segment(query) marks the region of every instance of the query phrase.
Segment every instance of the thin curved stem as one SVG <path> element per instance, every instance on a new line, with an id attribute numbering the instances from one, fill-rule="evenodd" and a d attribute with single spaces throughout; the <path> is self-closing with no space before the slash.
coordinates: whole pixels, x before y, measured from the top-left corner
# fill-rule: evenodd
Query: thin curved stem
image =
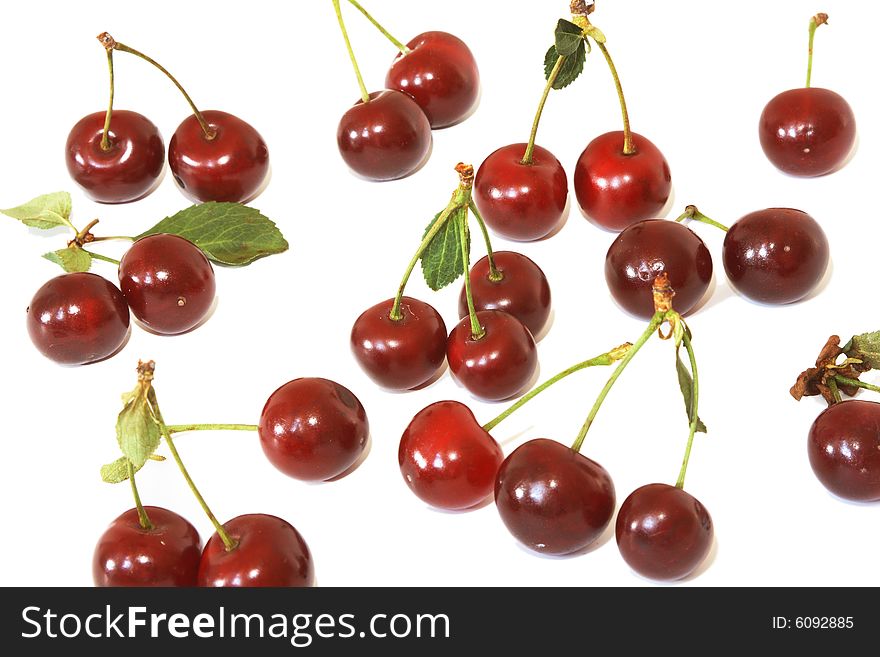
<path id="1" fill-rule="evenodd" d="M 499 271 L 496 266 L 493 249 L 488 231 L 483 219 L 474 201 L 471 199 L 468 206 L 476 219 L 479 227 L 483 236 L 487 252 L 487 258 L 489 266 L 489 279 L 494 282 L 500 282 L 503 278 L 503 272 Z"/>
<path id="2" fill-rule="evenodd" d="M 845 386 L 851 386 L 860 388 L 871 391 L 880 393 L 880 386 L 878 386 L 861 381 L 857 379 L 853 379 L 839 375 L 835 375 L 834 378 L 837 384 Z"/>
<path id="3" fill-rule="evenodd" d="M 111 146 L 109 136 L 115 92 L 115 83 L 114 72 L 113 53 L 113 49 L 106 49 L 107 58 L 109 73 L 109 99 L 100 146 L 103 151 L 109 151 Z"/>
<path id="4" fill-rule="evenodd" d="M 837 382 L 834 378 L 830 378 L 826 381 L 828 386 L 835 403 L 838 403 L 842 401 Z"/>
<path id="5" fill-rule="evenodd" d="M 456 216 L 454 220 L 458 222 L 459 235 L 462 252 L 464 283 L 465 293 L 471 327 L 471 338 L 474 340 L 482 339 L 485 335 L 485 330 L 480 324 L 476 312 L 475 305 L 473 300 L 469 270 L 469 233 L 468 229 L 467 212 Z"/>
<path id="6" fill-rule="evenodd" d="M 370 100 L 369 92 L 367 90 L 353 50 L 350 41 L 343 19 L 340 6 L 340 0 L 332 0 L 333 5 L 344 40 L 358 83 L 363 103 L 368 103 Z"/>
<path id="7" fill-rule="evenodd" d="M 88 254 L 92 258 L 97 260 L 102 261 L 118 266 L 120 265 L 120 261 L 107 256 L 102 255 L 82 248 L 82 251 Z"/>
<path id="8" fill-rule="evenodd" d="M 120 240 L 131 241 L 131 242 L 135 241 L 135 238 L 130 236 L 115 235 L 113 236 L 103 236 L 95 237 L 93 236 L 89 243 L 96 242 L 107 241 Z"/>
<path id="9" fill-rule="evenodd" d="M 598 412 L 608 393 L 623 371 L 645 343 L 649 340 L 655 331 L 662 325 L 668 313 L 664 311 L 658 311 L 653 316 L 644 332 L 623 357 L 600 392 L 572 446 L 573 450 L 579 452 L 586 436 Z"/>
<path id="10" fill-rule="evenodd" d="M 635 151 L 627 108 L 625 99 L 618 73 L 611 57 L 604 43 L 596 41 L 596 44 L 604 56 L 612 75 L 619 100 L 623 123 L 624 140 L 623 149 L 623 154 L 628 155 L 633 154 Z"/>
<path id="11" fill-rule="evenodd" d="M 531 165 L 533 160 L 533 155 L 537 131 L 546 101 L 565 60 L 565 56 L 558 56 L 553 68 L 548 78 L 539 103 L 533 122 L 528 143 L 523 157 L 521 161 L 522 165 Z"/>
<path id="12" fill-rule="evenodd" d="M 686 211 L 676 218 L 675 222 L 682 222 L 686 220 L 695 220 L 718 228 L 725 232 L 729 231 L 728 227 L 708 217 L 700 211 L 693 205 L 688 205 L 685 210 Z"/>
<path id="13" fill-rule="evenodd" d="M 208 424 L 197 424 L 169 425 L 165 427 L 171 434 L 195 431 L 257 431 L 259 427 L 252 424 L 233 424 L 212 423 Z"/>
<path id="14" fill-rule="evenodd" d="M 682 342 L 686 349 L 689 359 L 693 384 L 693 392 L 690 413 L 691 420 L 689 426 L 689 434 L 684 455 L 681 469 L 675 486 L 680 489 L 684 489 L 684 483 L 692 447 L 699 420 L 698 410 L 699 398 L 699 379 L 696 361 L 690 338 L 689 339 L 687 330 L 685 330 L 682 338 Z"/>
<path id="15" fill-rule="evenodd" d="M 596 357 L 578 363 L 558 373 L 529 392 L 496 417 L 481 427 L 486 431 L 490 431 L 500 423 L 536 396 L 559 381 L 578 371 L 595 366 L 608 366 L 621 359 L 631 347 L 630 342 L 618 347 Z"/>
<path id="16" fill-rule="evenodd" d="M 410 49 L 404 44 L 393 36 L 363 7 L 355 0 L 348 0 L 348 2 L 358 10 L 378 29 L 380 33 L 384 35 L 401 53 L 406 54 L 410 52 Z"/>
<path id="17" fill-rule="evenodd" d="M 138 515 L 140 525 L 145 530 L 151 530 L 155 527 L 151 522 L 147 513 L 141 501 L 135 480 L 135 472 L 133 464 L 129 461 L 128 464 L 128 476 Z"/>
<path id="18" fill-rule="evenodd" d="M 828 15 L 823 13 L 819 13 L 811 18 L 809 24 L 808 53 L 808 60 L 806 80 L 806 88 L 810 88 L 811 84 L 811 80 L 813 57 L 813 48 L 815 32 L 820 25 L 827 23 Z"/>

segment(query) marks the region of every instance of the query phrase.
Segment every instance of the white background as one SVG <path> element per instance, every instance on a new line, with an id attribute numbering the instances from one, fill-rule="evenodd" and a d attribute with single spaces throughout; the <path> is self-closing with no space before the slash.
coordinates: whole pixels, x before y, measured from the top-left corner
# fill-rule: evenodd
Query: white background
<path id="1" fill-rule="evenodd" d="M 132 505 L 128 487 L 102 484 L 97 468 L 119 456 L 113 429 L 121 392 L 133 387 L 138 358 L 158 361 L 156 387 L 167 422 L 257 422 L 267 395 L 286 381 L 301 376 L 329 377 L 349 387 L 365 404 L 371 424 L 372 450 L 361 467 L 339 482 L 311 486 L 285 477 L 266 462 L 255 434 L 183 434 L 177 443 L 203 493 L 221 520 L 252 511 L 280 515 L 298 527 L 313 551 L 319 585 L 646 585 L 619 557 L 611 526 L 593 551 L 573 558 L 540 558 L 517 545 L 491 505 L 464 514 L 431 511 L 406 489 L 397 467 L 398 438 L 414 413 L 441 398 L 466 401 L 484 423 L 506 406 L 475 402 L 446 375 L 426 390 L 396 395 L 377 389 L 355 365 L 347 347 L 351 323 L 364 308 L 391 296 L 428 220 L 444 206 L 457 181 L 452 168 L 460 159 L 478 164 L 496 147 L 526 139 L 543 83 L 541 64 L 557 19 L 566 15 L 568 2 L 371 0 L 367 7 L 402 41 L 428 29 L 450 30 L 470 44 L 482 72 L 482 100 L 477 112 L 463 124 L 434 133 L 433 153 L 424 168 L 405 180 L 374 185 L 349 174 L 334 144 L 337 121 L 359 94 L 329 2 L 152 2 L 149 7 L 86 0 L 74 4 L 19 3 L 6 18 L 1 48 L 0 207 L 11 207 L 45 192 L 73 191 L 75 225 L 100 216 L 99 234 L 136 233 L 188 205 L 168 175 L 154 194 L 132 205 L 102 206 L 89 202 L 68 177 L 61 156 L 67 132 L 80 117 L 106 107 L 105 54 L 93 36 L 104 30 L 153 56 L 175 73 L 202 107 L 230 111 L 257 126 L 269 144 L 274 174 L 268 189 L 252 204 L 279 223 L 292 249 L 241 270 L 219 269 L 217 312 L 190 335 L 160 338 L 136 327 L 125 350 L 108 361 L 80 368 L 63 368 L 41 357 L 26 338 L 25 309 L 40 284 L 61 271 L 38 256 L 65 245 L 66 234 L 41 235 L 0 216 L 0 287 L 2 442 L 0 472 L 2 585 L 90 585 L 92 547 L 109 521 Z M 721 232 L 698 224 L 717 266 L 711 296 L 690 318 L 702 381 L 701 412 L 711 433 L 697 437 L 686 486 L 713 514 L 717 539 L 710 560 L 686 585 L 878 585 L 879 508 L 837 501 L 814 479 L 806 458 L 806 433 L 823 404 L 814 398 L 796 404 L 787 393 L 796 373 L 811 364 L 826 337 L 880 329 L 875 287 L 877 223 L 875 200 L 880 102 L 875 85 L 877 3 L 780 1 L 739 8 L 709 2 L 602 1 L 592 19 L 607 35 L 627 95 L 634 129 L 656 143 L 670 163 L 674 182 L 673 217 L 691 202 L 724 224 L 765 206 L 790 206 L 808 211 L 824 226 L 832 246 L 833 270 L 817 296 L 787 307 L 760 307 L 732 293 L 721 269 Z M 673 368 L 672 344 L 651 341 L 612 391 L 583 448 L 611 472 L 620 502 L 640 484 L 675 481 L 688 432 Z M 539 345 L 541 379 L 640 334 L 643 324 L 617 310 L 603 282 L 603 257 L 613 237 L 584 220 L 575 206 L 558 236 L 516 247 L 542 266 L 554 291 L 555 323 Z M 777 172 L 762 155 L 756 129 L 761 108 L 776 93 L 804 83 L 808 18 L 820 9 L 832 18 L 817 34 L 813 84 L 833 88 L 850 101 L 859 122 L 859 148 L 845 169 L 820 179 L 795 179 Z M 576 85 L 550 96 L 537 141 L 558 156 L 571 178 L 577 155 L 594 136 L 619 127 L 619 111 L 608 69 L 596 50 Z M 571 376 L 494 430 L 506 453 L 534 436 L 571 443 L 609 370 Z M 159 73 L 134 57 L 117 55 L 117 107 L 140 110 L 160 127 L 166 142 L 188 111 L 181 97 Z M 172 462 L 149 464 L 137 478 L 145 503 L 175 509 L 193 522 L 207 540 L 211 530 Z M 368 88 L 379 89 L 395 50 L 352 9 L 343 6 Z M 433 295 L 416 274 L 407 291 L 436 305 L 450 326 L 456 319 L 458 285 Z M 113 266 L 97 262 L 93 270 L 114 280 Z M 497 250 L 514 246 L 495 238 Z"/>

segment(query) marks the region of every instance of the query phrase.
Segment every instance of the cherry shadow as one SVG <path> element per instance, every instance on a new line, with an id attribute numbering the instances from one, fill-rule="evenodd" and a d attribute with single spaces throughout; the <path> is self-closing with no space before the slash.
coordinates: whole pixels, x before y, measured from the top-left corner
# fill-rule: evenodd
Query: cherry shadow
<path id="1" fill-rule="evenodd" d="M 552 327 L 555 321 L 555 314 L 556 316 L 555 308 L 551 308 L 551 310 L 549 315 L 547 321 L 544 326 L 538 334 L 538 335 L 533 336 L 536 343 L 539 343 L 548 334 Z"/>

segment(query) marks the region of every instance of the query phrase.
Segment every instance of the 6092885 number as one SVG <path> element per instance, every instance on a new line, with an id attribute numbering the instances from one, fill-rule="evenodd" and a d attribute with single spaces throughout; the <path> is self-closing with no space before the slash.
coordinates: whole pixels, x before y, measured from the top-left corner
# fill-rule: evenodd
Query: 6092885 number
<path id="1" fill-rule="evenodd" d="M 850 629 L 854 627 L 854 622 L 853 617 L 849 616 L 845 617 L 823 617 L 816 616 L 814 617 L 799 617 L 795 618 L 794 626 L 798 629 Z"/>

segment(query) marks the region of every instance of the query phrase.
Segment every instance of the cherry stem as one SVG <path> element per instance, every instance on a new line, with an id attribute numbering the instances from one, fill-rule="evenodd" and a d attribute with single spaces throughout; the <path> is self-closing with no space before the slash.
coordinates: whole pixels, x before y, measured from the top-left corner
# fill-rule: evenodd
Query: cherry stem
<path id="1" fill-rule="evenodd" d="M 533 155 L 537 131 L 546 101 L 566 58 L 563 56 L 558 56 L 553 68 L 551 71 L 541 97 L 533 122 L 528 143 L 523 157 L 521 161 L 522 165 L 531 165 L 533 161 Z"/>
<path id="2" fill-rule="evenodd" d="M 468 165 L 459 164 L 456 169 L 460 176 L 459 186 L 452 195 L 451 199 L 446 207 L 440 214 L 425 235 L 408 265 L 397 291 L 392 308 L 388 317 L 395 322 L 404 319 L 400 309 L 405 287 L 413 270 L 424 252 L 432 241 L 449 220 L 455 210 L 468 207 L 471 202 L 471 192 L 473 181 L 473 168 Z"/>
<path id="3" fill-rule="evenodd" d="M 623 148 L 623 155 L 629 155 L 635 153 L 635 151 L 626 103 L 618 73 L 611 57 L 604 43 L 596 40 L 596 44 L 604 56 L 613 78 L 620 104 L 623 122 L 624 141 Z"/>
<path id="4" fill-rule="evenodd" d="M 211 423 L 207 424 L 199 424 L 169 425 L 165 427 L 171 434 L 194 431 L 258 431 L 258 425 L 248 424 L 226 424 Z"/>
<path id="5" fill-rule="evenodd" d="M 115 91 L 113 53 L 113 49 L 107 49 L 106 52 L 109 71 L 109 99 L 100 146 L 103 151 L 109 151 L 111 147 L 109 136 L 110 127 L 113 107 Z"/>
<path id="6" fill-rule="evenodd" d="M 88 241 L 93 241 L 93 239 L 87 239 L 89 235 L 92 228 L 99 223 L 100 219 L 96 218 L 88 223 L 81 231 L 77 231 L 74 241 L 80 246 L 81 246 Z"/>
<path id="7" fill-rule="evenodd" d="M 102 255 L 85 249 L 82 249 L 83 252 L 87 254 L 94 259 L 118 266 L 120 265 L 120 261 L 107 256 Z M 76 248 L 81 248 L 80 246 Z"/>
<path id="8" fill-rule="evenodd" d="M 88 242 L 92 242 L 111 241 L 116 240 L 135 241 L 135 238 L 130 236 L 116 235 L 112 236 L 102 236 L 98 237 L 94 236 Z"/>
<path id="9" fill-rule="evenodd" d="M 403 54 L 407 54 L 411 51 L 407 46 L 390 34 L 368 11 L 355 0 L 348 0 L 351 5 L 361 12 L 364 16 L 370 22 Z"/>
<path id="10" fill-rule="evenodd" d="M 529 401 L 542 392 L 559 381 L 578 371 L 595 366 L 605 366 L 610 365 L 624 357 L 624 356 L 632 346 L 629 342 L 596 357 L 583 361 L 564 370 L 541 384 L 522 397 L 507 409 L 482 427 L 485 431 L 490 431 L 509 416 Z"/>
<path id="11" fill-rule="evenodd" d="M 465 294 L 467 303 L 469 318 L 471 326 L 471 338 L 474 340 L 480 340 L 485 336 L 486 332 L 484 328 L 480 325 L 473 299 L 471 285 L 469 268 L 470 269 L 469 255 L 470 249 L 470 239 L 468 227 L 467 212 L 456 215 L 454 219 L 457 223 L 457 227 L 459 231 L 460 242 L 462 254 Z"/>
<path id="12" fill-rule="evenodd" d="M 664 322 L 670 311 L 656 311 L 644 332 L 639 338 L 627 351 L 600 392 L 572 447 L 574 451 L 579 452 L 586 436 L 598 412 L 608 393 L 623 371 L 645 343 L 649 340 L 654 333 Z"/>
<path id="13" fill-rule="evenodd" d="M 695 220 L 718 228 L 725 232 L 729 232 L 729 228 L 719 222 L 713 220 L 701 212 L 699 210 L 695 205 L 687 205 L 685 211 L 674 221 L 678 222 L 682 222 L 686 220 Z"/>
<path id="14" fill-rule="evenodd" d="M 334 8 L 337 18 L 354 71 L 356 75 L 361 94 L 362 102 L 366 104 L 370 101 L 370 97 L 365 85 L 353 50 L 350 41 L 343 19 L 340 6 L 340 0 L 332 0 Z"/>
<path id="15" fill-rule="evenodd" d="M 839 375 L 835 375 L 834 379 L 836 383 L 845 386 L 852 386 L 857 387 L 871 391 L 880 393 L 880 386 L 873 385 L 856 379 L 853 379 Z"/>
<path id="16" fill-rule="evenodd" d="M 492 248 L 489 234 L 484 221 L 476 206 L 475 202 L 471 198 L 468 207 L 476 219 L 484 239 L 487 252 L 487 258 L 489 266 L 489 280 L 493 282 L 498 282 L 504 279 L 503 272 L 497 269 L 495 261 L 493 248 Z"/>
<path id="17" fill-rule="evenodd" d="M 128 476 L 138 515 L 140 524 L 143 529 L 148 531 L 154 528 L 144 507 L 141 501 L 135 480 L 135 470 L 133 465 L 129 460 L 128 465 Z"/>
<path id="18" fill-rule="evenodd" d="M 832 377 L 827 380 L 827 384 L 835 403 L 838 403 L 842 401 L 837 382 L 836 377 Z"/>
<path id="19" fill-rule="evenodd" d="M 145 54 L 135 49 L 114 40 L 112 36 L 105 32 L 98 37 L 107 50 L 116 50 L 129 53 L 151 64 L 163 73 L 177 88 L 183 95 L 200 125 L 207 140 L 213 140 L 218 132 L 209 125 L 185 89 L 170 72 L 157 62 Z"/>
<path id="20" fill-rule="evenodd" d="M 690 338 L 689 338 L 686 328 L 682 335 L 682 342 L 685 347 L 688 354 L 693 384 L 693 391 L 691 403 L 690 414 L 691 420 L 689 426 L 689 434 L 684 455 L 681 469 L 675 486 L 680 489 L 684 488 L 685 477 L 690 457 L 691 451 L 699 420 L 698 410 L 699 392 L 699 380 L 696 361 Z"/>
<path id="21" fill-rule="evenodd" d="M 811 84 L 811 80 L 813 56 L 813 48 L 815 32 L 820 25 L 828 23 L 828 15 L 824 13 L 820 13 L 810 18 L 809 27 L 808 52 L 808 61 L 806 81 L 806 88 L 810 88 Z"/>

